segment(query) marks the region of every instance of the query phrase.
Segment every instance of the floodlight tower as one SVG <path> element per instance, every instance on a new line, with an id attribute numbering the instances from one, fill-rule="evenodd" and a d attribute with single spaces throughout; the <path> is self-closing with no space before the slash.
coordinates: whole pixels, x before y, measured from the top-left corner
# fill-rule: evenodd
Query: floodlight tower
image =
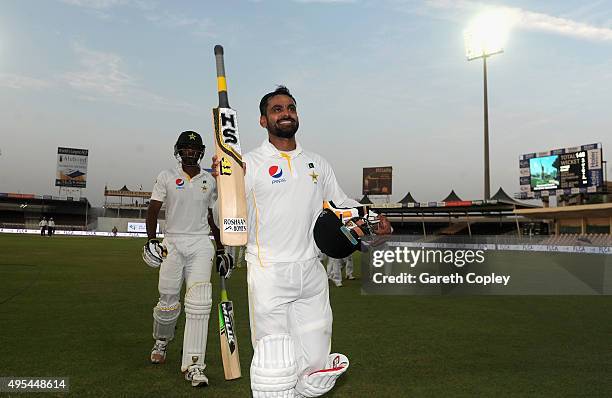
<path id="1" fill-rule="evenodd" d="M 487 58 L 503 52 L 503 47 L 510 25 L 511 18 L 506 11 L 500 10 L 490 10 L 476 17 L 464 32 L 466 55 L 468 62 L 482 57 L 483 63 L 484 113 L 484 199 L 490 199 L 490 175 L 489 152 L 488 100 L 487 75 Z"/>

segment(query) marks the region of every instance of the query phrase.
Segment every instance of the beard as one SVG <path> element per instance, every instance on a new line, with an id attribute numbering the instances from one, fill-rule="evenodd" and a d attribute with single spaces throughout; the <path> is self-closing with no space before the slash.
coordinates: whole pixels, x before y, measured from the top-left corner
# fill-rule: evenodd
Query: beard
<path id="1" fill-rule="evenodd" d="M 289 118 L 285 118 L 279 120 L 273 124 L 268 120 L 268 132 L 276 137 L 288 139 L 293 138 L 297 131 L 299 127 L 299 122 L 297 119 Z M 290 120 L 293 122 L 292 124 L 284 125 L 279 124 L 280 121 Z"/>

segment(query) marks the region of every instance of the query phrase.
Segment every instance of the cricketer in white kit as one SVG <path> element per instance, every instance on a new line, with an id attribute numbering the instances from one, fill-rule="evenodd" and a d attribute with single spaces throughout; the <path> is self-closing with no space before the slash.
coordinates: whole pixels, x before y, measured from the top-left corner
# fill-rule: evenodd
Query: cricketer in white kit
<path id="1" fill-rule="evenodd" d="M 341 259 L 330 258 L 327 267 L 327 271 L 329 279 L 338 287 L 342 287 L 342 268 L 345 264 L 345 269 L 346 279 L 350 280 L 355 279 L 353 275 L 354 266 L 353 261 L 352 254 Z"/>
<path id="2" fill-rule="evenodd" d="M 208 386 L 208 380 L 204 372 L 208 325 L 212 304 L 211 271 L 215 249 L 209 237 L 209 210 L 217 199 L 216 181 L 208 172 L 200 169 L 199 164 L 205 149 L 200 135 L 192 131 L 187 131 L 180 134 L 175 147 L 175 155 L 179 161 L 176 168 L 162 171 L 158 176 L 153 188 L 147 218 L 147 231 L 149 239 L 143 251 L 143 257 L 150 266 L 159 266 L 159 300 L 153 311 L 153 336 L 155 343 L 151 355 L 151 363 L 165 363 L 167 345 L 174 337 L 176 324 L 181 311 L 180 292 L 184 280 L 186 285 L 184 304 L 186 318 L 181 365 L 181 370 L 193 386 Z M 155 237 L 158 216 L 162 203 L 166 203 L 166 216 L 165 237 L 161 244 Z"/>
<path id="3" fill-rule="evenodd" d="M 349 364 L 347 357 L 341 354 L 330 354 L 332 326 L 332 313 L 329 300 L 327 273 L 318 258 L 319 251 L 313 239 L 313 226 L 325 200 L 347 207 L 360 205 L 342 191 L 329 164 L 319 155 L 303 150 L 294 137 L 299 125 L 295 100 L 286 87 L 279 86 L 276 91 L 266 94 L 260 102 L 260 125 L 268 130 L 268 137 L 259 148 L 243 156 L 246 166 L 245 183 L 248 207 L 248 240 L 246 256 L 247 261 L 251 335 L 254 352 L 250 372 L 253 397 L 314 397 L 322 395 L 332 389 L 338 377 L 345 372 Z"/>

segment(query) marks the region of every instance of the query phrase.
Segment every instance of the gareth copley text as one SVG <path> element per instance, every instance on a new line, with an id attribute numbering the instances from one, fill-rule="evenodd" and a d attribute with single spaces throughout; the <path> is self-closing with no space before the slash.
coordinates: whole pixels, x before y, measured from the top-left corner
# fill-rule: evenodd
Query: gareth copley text
<path id="1" fill-rule="evenodd" d="M 382 273 L 374 273 L 371 280 L 376 284 L 465 284 L 475 284 L 485 286 L 494 284 L 507 286 L 511 277 L 508 275 L 501 275 L 493 273 L 486 275 L 479 275 L 472 272 L 465 275 L 461 275 L 457 273 L 448 275 L 435 275 L 424 272 L 419 274 L 405 273 L 401 273 L 398 275 L 386 275 Z"/>

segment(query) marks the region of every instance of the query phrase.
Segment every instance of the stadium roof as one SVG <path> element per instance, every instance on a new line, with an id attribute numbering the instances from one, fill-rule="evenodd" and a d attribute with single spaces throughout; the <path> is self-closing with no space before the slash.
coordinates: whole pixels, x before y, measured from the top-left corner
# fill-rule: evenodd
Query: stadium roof
<path id="1" fill-rule="evenodd" d="M 143 190 L 134 191 L 130 190 L 125 184 L 121 189 L 117 190 L 109 190 L 105 185 L 104 196 L 107 197 L 111 196 L 126 197 L 133 197 L 150 198 L 152 192 L 141 191 Z"/>
<path id="2" fill-rule="evenodd" d="M 364 204 L 373 204 L 373 202 L 369 199 L 367 195 L 364 195 L 362 199 L 359 202 L 359 203 Z"/>
<path id="3" fill-rule="evenodd" d="M 538 206 L 528 204 L 518 201 L 511 197 L 504 191 L 502 187 L 500 187 L 495 195 L 490 199 L 495 200 L 496 200 L 501 203 L 504 203 L 511 204 L 523 207 L 540 207 Z"/>
<path id="4" fill-rule="evenodd" d="M 490 200 L 465 200 L 461 198 L 452 190 L 443 201 L 425 202 L 417 202 L 409 191 L 398 203 L 373 203 L 366 194 L 359 202 L 363 204 L 372 204 L 374 208 L 383 209 L 384 213 L 405 214 L 416 214 L 420 215 L 427 214 L 431 216 L 438 214 L 461 214 L 502 215 L 500 214 L 512 215 L 515 208 L 539 208 L 539 206 L 526 203 L 513 199 L 500 187 L 495 195 Z"/>
<path id="5" fill-rule="evenodd" d="M 22 202 L 30 200 L 33 201 L 51 201 L 74 202 L 85 202 L 89 204 L 87 198 L 83 197 L 77 198 L 70 196 L 63 196 L 43 195 L 33 194 L 11 193 L 4 193 L 0 192 L 0 201 L 22 201 Z"/>
<path id="6" fill-rule="evenodd" d="M 443 198 L 442 202 L 461 202 L 462 200 L 452 189 L 448 196 L 444 199 Z"/>
<path id="7" fill-rule="evenodd" d="M 403 204 L 412 203 L 417 203 L 417 202 L 412 196 L 410 192 L 409 192 L 398 202 Z"/>
<path id="8" fill-rule="evenodd" d="M 26 194 L 16 193 L 0 193 L 0 210 L 5 211 L 25 212 L 58 213 L 72 212 L 73 210 L 84 211 L 85 207 L 90 208 L 92 207 L 86 197 L 77 198 L 66 196 L 62 197 L 49 195 Z"/>
<path id="9" fill-rule="evenodd" d="M 435 217 L 443 215 L 449 216 L 454 215 L 460 216 L 468 214 L 472 216 L 512 216 L 515 209 L 520 208 L 536 208 L 540 206 L 523 203 L 512 199 L 500 188 L 493 198 L 489 200 L 463 200 L 452 190 L 444 201 L 436 202 L 416 202 L 409 192 L 399 203 L 391 203 L 375 204 L 372 206 L 387 215 L 398 216 L 416 216 Z"/>

